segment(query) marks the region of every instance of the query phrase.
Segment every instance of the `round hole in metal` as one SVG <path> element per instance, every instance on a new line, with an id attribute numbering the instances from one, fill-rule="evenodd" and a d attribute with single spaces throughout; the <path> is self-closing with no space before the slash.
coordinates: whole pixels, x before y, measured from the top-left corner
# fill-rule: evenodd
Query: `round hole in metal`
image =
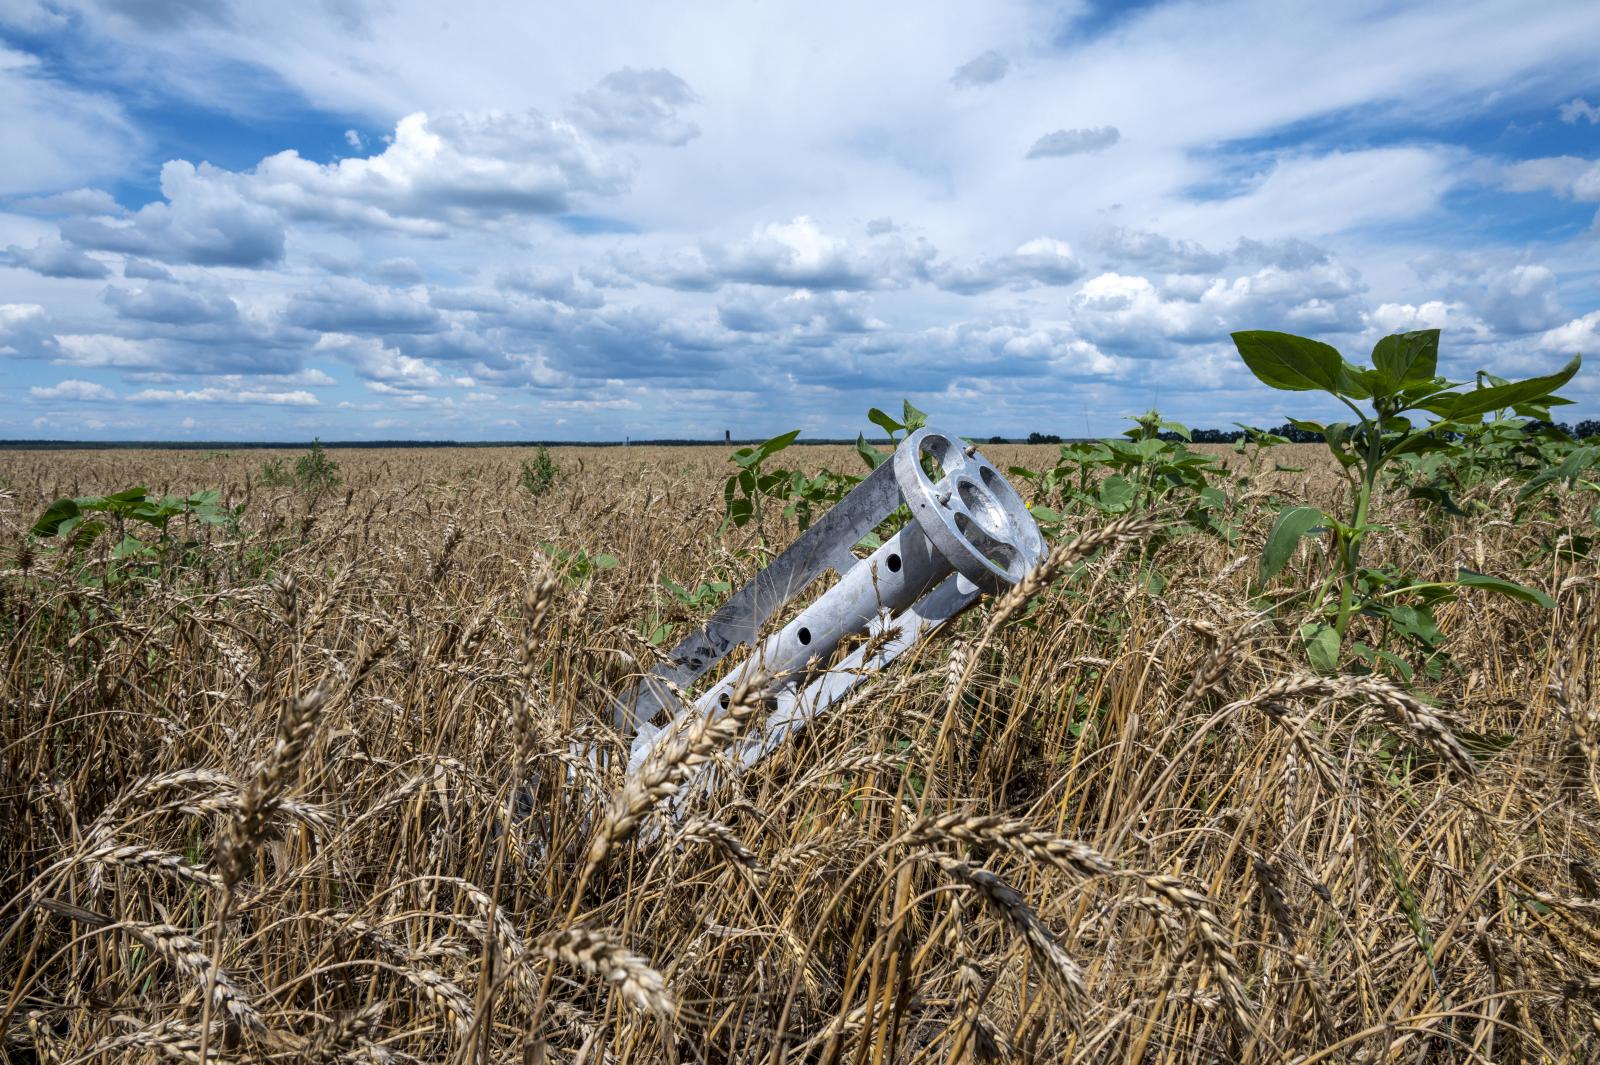
<path id="1" fill-rule="evenodd" d="M 996 568 L 1013 576 L 1020 576 L 1022 568 L 1020 564 L 1021 557 L 1016 548 L 992 535 L 981 525 L 963 513 L 957 512 L 954 516 L 955 523 L 962 536 Z"/>
<path id="2" fill-rule="evenodd" d="M 924 459 L 924 473 L 928 476 L 930 481 L 936 483 L 941 480 L 948 474 L 954 446 L 949 439 L 941 435 L 931 434 L 921 441 L 920 449 Z"/>
<path id="3" fill-rule="evenodd" d="M 987 490 L 975 481 L 963 478 L 958 481 L 958 491 L 962 502 L 971 513 L 973 518 L 990 536 L 998 538 L 1004 536 L 1007 523 L 1005 515 L 999 501 Z"/>
<path id="4" fill-rule="evenodd" d="M 983 484 L 1003 507 L 1008 507 L 1014 509 L 1026 509 L 1024 502 L 1013 486 L 996 470 L 987 465 L 980 467 L 980 474 Z"/>

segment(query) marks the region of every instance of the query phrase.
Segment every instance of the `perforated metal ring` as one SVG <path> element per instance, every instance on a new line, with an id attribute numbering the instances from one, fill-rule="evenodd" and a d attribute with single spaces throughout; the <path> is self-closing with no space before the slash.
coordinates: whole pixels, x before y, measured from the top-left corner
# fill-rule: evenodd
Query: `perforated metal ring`
<path id="1" fill-rule="evenodd" d="M 975 449 L 952 435 L 927 427 L 916 430 L 899 445 L 894 457 L 896 477 L 901 493 L 923 533 L 960 574 L 989 592 L 999 592 L 1020 580 L 1046 553 L 1043 537 L 1022 499 L 1000 471 Z M 940 470 L 939 478 L 930 477 L 922 461 L 927 454 Z"/>

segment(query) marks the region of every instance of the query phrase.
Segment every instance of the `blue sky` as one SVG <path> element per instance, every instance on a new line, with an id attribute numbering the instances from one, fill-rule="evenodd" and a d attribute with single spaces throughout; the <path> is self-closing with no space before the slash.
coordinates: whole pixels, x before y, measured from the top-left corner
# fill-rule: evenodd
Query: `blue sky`
<path id="1" fill-rule="evenodd" d="M 1568 389 L 1573 419 L 1600 416 L 1600 3 L 975 3 L 435 4 L 402 0 L 326 0 L 254 5 L 213 0 L 0 0 L 0 394 L 0 437 L 102 439 L 591 439 L 756 436 L 802 426 L 810 435 L 854 435 L 868 407 L 909 398 L 958 433 L 1111 433 L 1150 404 L 1197 426 L 1316 415 L 1317 399 L 1266 392 L 1242 370 L 1227 333 L 1274 327 L 1321 337 L 1358 359 L 1386 332 L 1440 326 L 1446 373 L 1537 374 L 1581 352 L 1594 360 Z"/>

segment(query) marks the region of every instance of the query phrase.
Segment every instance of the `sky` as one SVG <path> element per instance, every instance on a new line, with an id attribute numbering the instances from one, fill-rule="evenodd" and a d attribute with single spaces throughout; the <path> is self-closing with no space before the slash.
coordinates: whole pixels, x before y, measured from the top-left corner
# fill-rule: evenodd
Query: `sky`
<path id="1" fill-rule="evenodd" d="M 0 0 L 0 438 L 146 440 L 580 440 L 855 435 L 870 408 L 910 399 L 944 429 L 966 435 L 1111 435 L 1148 407 L 1193 425 L 1270 424 L 1333 410 L 1314 396 L 1270 392 L 1247 374 L 1228 337 L 1236 329 L 1279 329 L 1321 338 L 1360 362 L 1383 334 L 1441 327 L 1441 370 L 1459 379 L 1548 373 L 1579 352 L 1591 362 L 1566 389 L 1568 421 L 1600 415 L 1600 4 L 1577 2 L 1019 2 L 434 3 L 421 0 Z"/>

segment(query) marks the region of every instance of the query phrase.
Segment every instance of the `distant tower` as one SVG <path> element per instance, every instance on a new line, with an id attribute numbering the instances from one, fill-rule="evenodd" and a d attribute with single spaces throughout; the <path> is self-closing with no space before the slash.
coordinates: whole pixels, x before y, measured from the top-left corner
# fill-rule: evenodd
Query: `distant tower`
<path id="1" fill-rule="evenodd" d="M 725 444 L 731 444 L 731 430 L 725 428 Z"/>

